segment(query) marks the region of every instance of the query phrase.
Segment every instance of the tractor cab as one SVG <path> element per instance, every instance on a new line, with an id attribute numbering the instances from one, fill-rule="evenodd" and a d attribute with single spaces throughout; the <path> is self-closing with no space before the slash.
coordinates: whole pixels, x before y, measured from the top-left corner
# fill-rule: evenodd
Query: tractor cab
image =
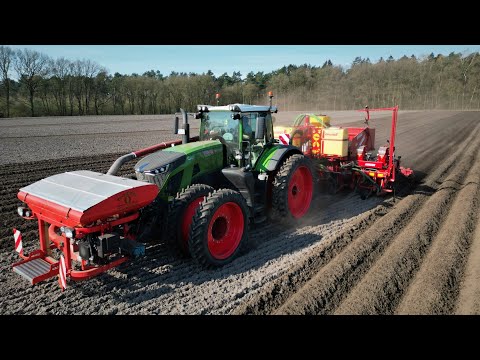
<path id="1" fill-rule="evenodd" d="M 201 120 L 199 139 L 200 141 L 213 140 L 219 140 L 226 148 L 226 159 L 227 165 L 235 165 L 241 167 L 253 168 L 266 143 L 273 142 L 274 135 L 273 130 L 272 113 L 277 111 L 276 107 L 239 104 L 234 104 L 225 106 L 216 106 L 198 105 L 199 112 L 195 116 Z"/>

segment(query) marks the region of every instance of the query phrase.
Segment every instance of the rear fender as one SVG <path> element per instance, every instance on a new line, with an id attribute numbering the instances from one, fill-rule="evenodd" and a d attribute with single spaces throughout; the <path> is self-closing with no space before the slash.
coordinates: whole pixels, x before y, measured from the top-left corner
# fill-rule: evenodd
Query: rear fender
<path id="1" fill-rule="evenodd" d="M 273 171 L 278 170 L 285 160 L 287 158 L 294 154 L 303 154 L 297 147 L 290 145 L 276 145 L 263 153 L 261 157 L 257 162 L 256 169 L 258 171 L 270 172 Z"/>

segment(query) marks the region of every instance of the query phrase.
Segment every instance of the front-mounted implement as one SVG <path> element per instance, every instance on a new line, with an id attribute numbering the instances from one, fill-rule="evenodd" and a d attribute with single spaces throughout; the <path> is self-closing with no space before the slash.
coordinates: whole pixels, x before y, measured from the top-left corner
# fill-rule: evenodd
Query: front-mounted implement
<path id="1" fill-rule="evenodd" d="M 21 255 L 24 260 L 13 265 L 13 270 L 26 278 L 33 284 L 57 275 L 59 266 L 59 256 L 64 255 L 67 273 L 72 280 L 79 280 L 89 278 L 124 262 L 130 257 L 143 255 L 145 251 L 144 245 L 133 241 L 130 224 L 138 219 L 140 215 L 139 210 L 153 201 L 157 195 L 158 189 L 155 185 L 129 179 L 87 171 L 74 171 L 51 176 L 21 189 L 17 197 L 28 206 L 29 219 L 36 219 L 38 223 L 40 248 L 27 256 Z"/>

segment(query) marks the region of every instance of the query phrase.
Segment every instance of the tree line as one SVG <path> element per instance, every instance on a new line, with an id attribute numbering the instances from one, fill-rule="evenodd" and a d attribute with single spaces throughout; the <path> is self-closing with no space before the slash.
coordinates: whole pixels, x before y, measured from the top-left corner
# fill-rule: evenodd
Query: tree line
<path id="1" fill-rule="evenodd" d="M 166 77 L 158 70 L 148 71 L 142 74 L 109 74 L 106 68 L 90 59 L 70 60 L 62 57 L 54 59 L 42 53 L 28 49 L 14 50 L 7 46 L 0 46 L 0 117 L 72 115 L 148 114 L 174 113 L 181 107 L 193 112 L 197 104 L 216 104 L 215 93 L 221 93 L 220 104 L 236 103 L 266 104 L 266 91 L 273 90 L 276 96 L 275 101 L 282 111 L 302 111 L 349 110 L 361 108 L 367 104 L 371 107 L 384 107 L 398 104 L 401 109 L 448 109 L 453 110 L 480 109 L 480 59 L 477 52 L 466 55 L 452 52 L 448 55 L 434 54 L 420 58 L 404 56 L 397 60 L 391 57 L 372 63 L 368 58 L 356 57 L 348 70 L 327 60 L 321 67 L 308 64 L 286 66 L 268 73 L 260 72 L 249 72 L 244 78 L 240 72 L 235 71 L 230 75 L 226 73 L 217 77 L 209 70 L 201 74 L 194 73 L 172 72 Z"/>

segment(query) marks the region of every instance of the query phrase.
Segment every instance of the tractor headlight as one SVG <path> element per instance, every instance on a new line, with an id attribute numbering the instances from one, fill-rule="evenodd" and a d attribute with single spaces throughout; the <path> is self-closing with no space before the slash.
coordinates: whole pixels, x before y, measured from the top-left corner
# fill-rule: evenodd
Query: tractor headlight
<path id="1" fill-rule="evenodd" d="M 154 170 L 153 172 L 156 174 L 164 173 L 164 172 L 168 171 L 168 170 L 170 166 L 170 164 L 166 164 L 166 165 L 160 167 Z"/>

